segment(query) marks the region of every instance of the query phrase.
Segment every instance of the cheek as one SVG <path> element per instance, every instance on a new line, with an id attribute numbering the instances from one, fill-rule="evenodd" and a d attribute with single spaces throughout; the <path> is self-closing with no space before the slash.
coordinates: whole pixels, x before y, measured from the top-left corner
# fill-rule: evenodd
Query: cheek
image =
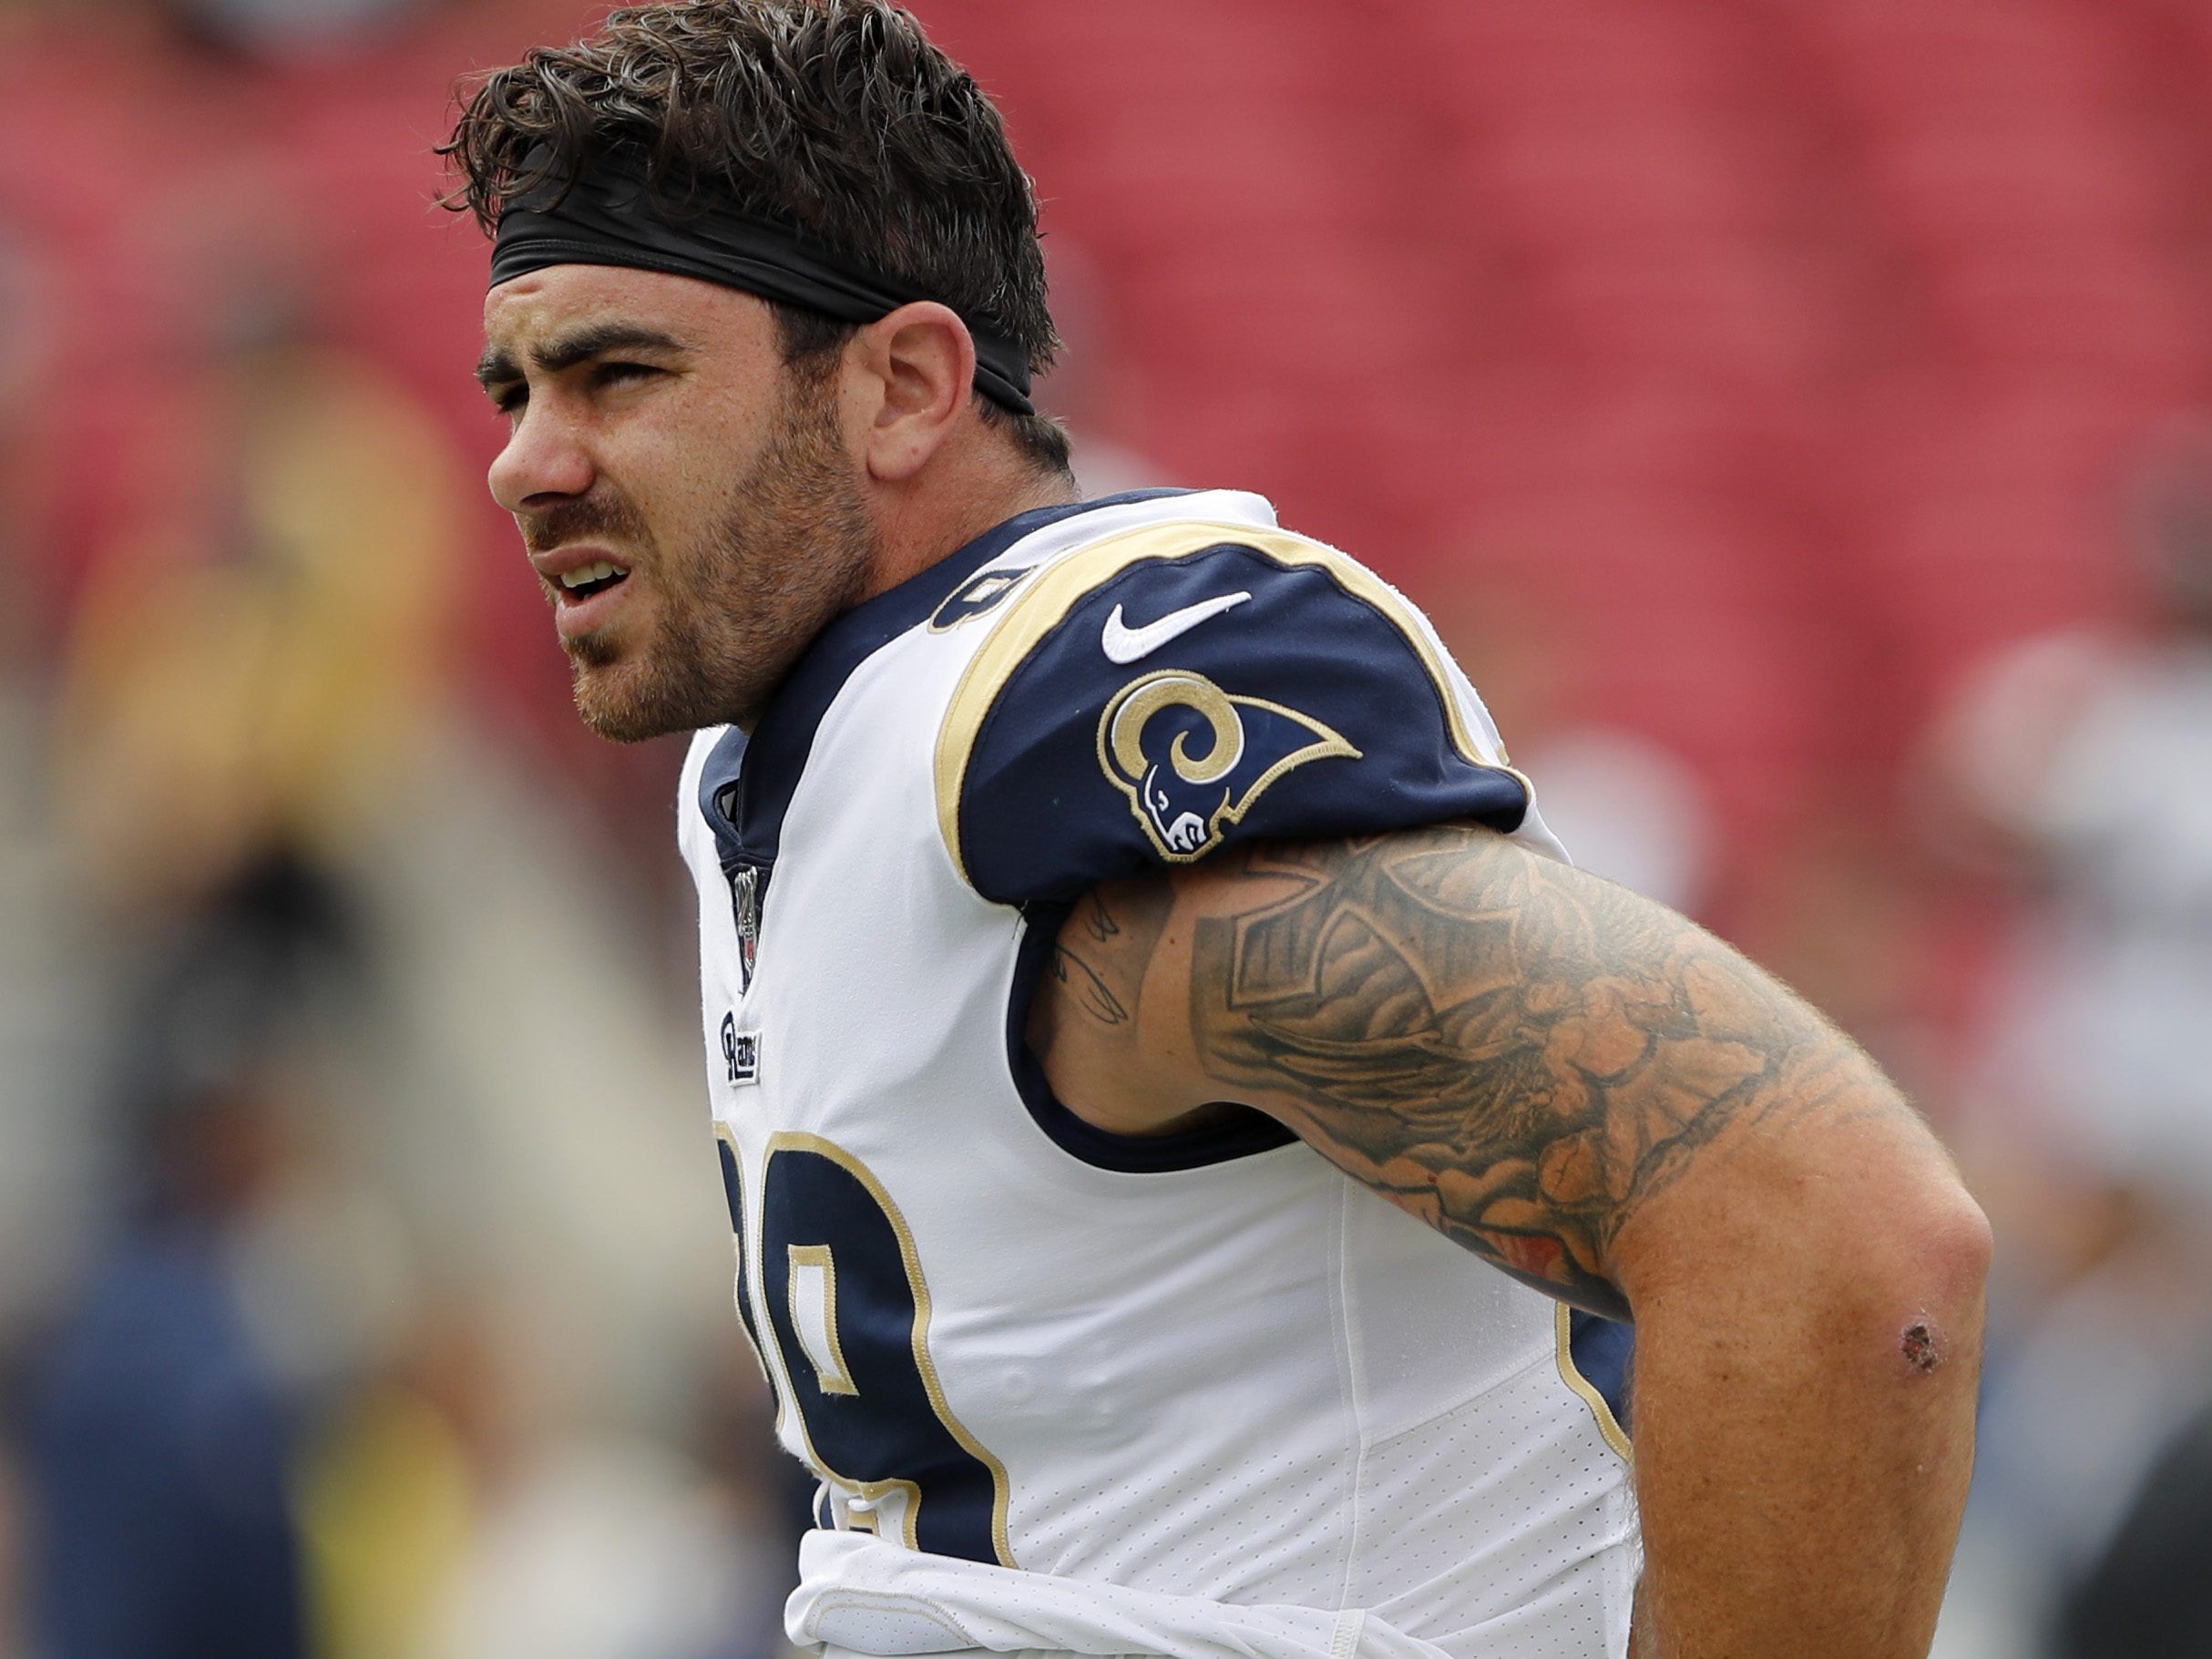
<path id="1" fill-rule="evenodd" d="M 639 431 L 626 435 L 627 466 L 617 476 L 661 550 L 670 557 L 694 551 L 700 539 L 742 511 L 740 486 L 748 475 L 753 449 L 722 424 L 709 419 L 687 420 L 679 415 L 640 423 Z"/>

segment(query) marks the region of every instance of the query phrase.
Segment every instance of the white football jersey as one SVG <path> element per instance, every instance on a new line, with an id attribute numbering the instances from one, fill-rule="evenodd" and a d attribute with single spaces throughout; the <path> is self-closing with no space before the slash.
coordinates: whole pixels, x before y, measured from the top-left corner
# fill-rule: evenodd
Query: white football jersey
<path id="1" fill-rule="evenodd" d="M 1149 492 L 1018 516 L 915 579 L 841 616 L 814 642 L 756 730 L 700 732 L 683 771 L 680 841 L 701 897 L 702 1021 L 715 1130 L 737 1245 L 737 1307 L 779 1401 L 778 1438 L 820 1476 L 819 1525 L 867 1531 L 931 1554 L 1221 1602 L 1364 1610 L 1463 1659 L 1543 1659 L 1623 1653 L 1639 1549 L 1618 1401 L 1626 1334 L 1511 1281 L 1357 1183 L 1260 1113 L 1189 1133 L 1138 1140 L 1097 1131 L 1055 1100 L 1023 1040 L 1027 1007 L 1069 905 L 1094 884 L 1198 858 L 1246 837 L 1335 836 L 1474 818 L 1558 855 L 1481 703 L 1417 611 L 1344 554 L 1278 529 L 1267 503 L 1248 494 Z"/>

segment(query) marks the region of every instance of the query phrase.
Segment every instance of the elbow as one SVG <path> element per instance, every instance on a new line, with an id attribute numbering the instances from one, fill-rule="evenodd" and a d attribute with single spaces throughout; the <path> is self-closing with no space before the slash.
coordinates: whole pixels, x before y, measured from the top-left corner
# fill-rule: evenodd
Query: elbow
<path id="1" fill-rule="evenodd" d="M 1646 1203 L 1620 1235 L 1611 1267 L 1639 1322 L 1684 1320 L 1728 1331 L 1746 1308 L 1785 1317 L 1808 1336 L 1864 1354 L 1869 1342 L 1880 1350 L 1964 1357 L 1980 1350 L 1984 1289 L 1992 1268 L 1992 1227 L 1937 1141 L 1903 1101 L 1883 1085 L 1881 1094 L 1855 1096 L 1848 1111 L 1802 1112 L 1737 1142 L 1725 1156 L 1701 1161 Z"/>
<path id="2" fill-rule="evenodd" d="M 1975 1309 L 1977 1323 L 1992 1263 L 1993 1237 L 1990 1223 L 1978 1203 L 1954 1176 L 1922 1200 L 1910 1234 L 1916 1245 L 1911 1277 L 1933 1297 L 1951 1306 Z"/>
<path id="3" fill-rule="evenodd" d="M 1979 1302 L 1992 1269 L 1993 1233 L 1984 1212 L 1967 1190 L 1947 1154 L 1914 1119 L 1915 1134 L 1900 1138 L 1883 1148 L 1860 1148 L 1845 1185 L 1850 1199 L 1831 1219 L 1853 1234 L 1852 1251 L 1871 1279 L 1894 1292 L 1913 1290 L 1944 1303 Z"/>
<path id="4" fill-rule="evenodd" d="M 1962 1184 L 1954 1180 L 1926 1203 L 1920 1229 L 1927 1267 L 1944 1282 L 1956 1285 L 1961 1293 L 1979 1297 L 1984 1290 L 1993 1263 L 1993 1234 L 1986 1215 Z"/>
<path id="5" fill-rule="evenodd" d="M 1945 1154 L 1915 1116 L 1900 1111 L 1854 1115 L 1831 1124 L 1805 1124 L 1715 1165 L 1709 1180 L 1687 1178 L 1643 1215 L 1619 1263 L 1619 1278 L 1641 1325 L 1649 1316 L 1705 1321 L 1725 1330 L 1742 1308 L 1785 1309 L 1810 1338 L 1863 1354 L 1871 1348 L 1920 1374 L 1978 1359 L 1992 1244 L 1991 1225 Z"/>
<path id="6" fill-rule="evenodd" d="M 1889 1202 L 1849 1226 L 1846 1236 L 1829 1239 L 1843 1247 L 1848 1270 L 1829 1279 L 1828 1301 L 1842 1329 L 1856 1329 L 1888 1356 L 1884 1363 L 1909 1379 L 1962 1367 L 1971 1374 L 1979 1368 L 1986 1285 L 1992 1266 L 1992 1232 L 1983 1211 L 1947 1167 L 1894 1188 Z"/>

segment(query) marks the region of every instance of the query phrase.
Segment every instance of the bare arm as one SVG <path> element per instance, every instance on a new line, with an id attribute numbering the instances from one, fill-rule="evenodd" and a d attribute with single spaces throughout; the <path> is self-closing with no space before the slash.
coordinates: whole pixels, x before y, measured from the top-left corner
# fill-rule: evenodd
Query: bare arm
<path id="1" fill-rule="evenodd" d="M 1659 1656 L 1921 1654 L 1930 1642 L 1971 1468 L 1987 1228 L 1930 1135 L 1863 1054 L 1811 1009 L 1719 941 L 1661 906 L 1480 829 L 1444 827 L 1354 843 L 1274 844 L 1091 896 L 1062 929 L 1056 980 L 1037 1003 L 1029 1035 L 1061 1099 L 1101 1126 L 1137 1133 L 1173 1126 L 1225 1100 L 1265 1110 L 1357 1178 L 1488 1260 L 1564 1300 L 1638 1324 L 1636 1474 L 1648 1556 L 1637 1651 Z"/>

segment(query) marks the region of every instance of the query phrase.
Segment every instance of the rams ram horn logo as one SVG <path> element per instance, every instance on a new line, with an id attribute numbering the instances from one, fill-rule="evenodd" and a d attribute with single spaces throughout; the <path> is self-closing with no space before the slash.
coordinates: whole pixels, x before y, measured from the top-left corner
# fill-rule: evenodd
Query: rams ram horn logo
<path id="1" fill-rule="evenodd" d="M 1162 857 L 1175 863 L 1194 861 L 1220 841 L 1224 824 L 1238 822 L 1276 780 L 1308 762 L 1332 755 L 1357 759 L 1360 751 L 1323 722 L 1279 703 L 1225 692 L 1204 676 L 1170 669 L 1148 673 L 1127 685 L 1110 701 L 1099 728 L 1099 757 L 1109 779 L 1129 797 L 1132 811 Z"/>

